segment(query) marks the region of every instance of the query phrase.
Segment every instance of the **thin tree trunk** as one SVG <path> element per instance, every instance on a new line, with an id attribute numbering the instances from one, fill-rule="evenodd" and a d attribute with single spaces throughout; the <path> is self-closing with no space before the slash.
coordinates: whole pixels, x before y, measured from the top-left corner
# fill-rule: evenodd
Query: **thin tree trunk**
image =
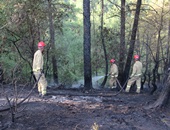
<path id="1" fill-rule="evenodd" d="M 160 95 L 158 99 L 152 104 L 146 107 L 146 109 L 152 109 L 152 108 L 156 109 L 157 108 L 158 109 L 163 107 L 167 105 L 170 95 L 170 86 L 169 88 L 170 84 L 170 71 L 168 74 L 166 71 L 166 75 L 167 73 L 168 75 L 164 83 L 165 86 L 164 87 L 162 90 Z M 170 65 L 169 66 L 170 68 Z"/>
<path id="2" fill-rule="evenodd" d="M 168 65 L 164 67 L 166 69 L 165 74 L 163 81 L 163 84 L 164 86 L 158 99 L 152 104 L 147 107 L 147 108 L 151 109 L 149 108 L 160 108 L 167 105 L 168 103 L 168 102 L 170 95 L 170 86 L 169 88 L 170 84 L 170 62 L 169 55 L 167 55 L 167 59 L 168 57 L 167 61 L 169 61 Z M 170 31 L 170 19 L 169 22 L 168 29 L 169 27 L 168 34 L 168 46 L 167 53 L 169 53 L 169 47 Z M 169 11 L 170 9 L 170 0 L 169 1 Z"/>
<path id="3" fill-rule="evenodd" d="M 166 53 L 165 63 L 164 70 L 167 70 L 167 68 L 170 58 L 170 54 L 169 56 L 170 52 L 170 20 L 169 18 L 168 25 L 168 34 L 167 43 L 166 50 L 167 48 Z M 170 0 L 169 1 L 169 12 L 170 10 Z"/>
<path id="4" fill-rule="evenodd" d="M 163 26 L 162 28 L 163 24 L 163 15 L 164 17 L 163 12 L 164 8 L 163 6 L 162 10 L 160 22 L 159 26 L 158 35 L 157 46 L 156 57 L 154 61 L 155 63 L 153 71 L 153 78 L 152 82 L 153 88 L 150 93 L 151 94 L 152 94 L 157 90 L 157 86 L 156 84 L 157 78 L 160 83 L 160 80 L 158 70 L 159 66 L 160 62 L 159 64 L 160 60 L 160 51 L 161 37 L 161 33 Z M 164 1 L 163 2 L 164 4 Z"/>
<path id="5" fill-rule="evenodd" d="M 91 38 L 90 34 L 91 36 L 90 30 L 91 26 L 90 19 L 90 0 L 83 0 L 83 12 L 84 10 L 83 14 L 84 18 L 83 17 L 84 27 L 84 44 L 83 42 L 84 46 L 84 86 L 86 90 L 88 90 L 92 89 L 92 79 L 91 72 L 92 74 L 91 69 Z"/>
<path id="6" fill-rule="evenodd" d="M 91 2 L 93 9 L 92 7 L 93 11 L 92 10 L 93 14 L 92 16 L 93 18 L 93 24 L 92 22 L 93 26 L 93 32 L 92 30 L 93 34 L 93 38 L 92 43 L 95 43 L 96 45 L 95 51 L 94 52 L 94 56 L 96 57 L 95 60 L 95 64 L 96 62 L 95 67 L 95 75 L 98 76 L 98 56 L 97 49 L 96 49 L 98 45 L 96 41 L 96 37 L 95 24 L 96 24 L 95 21 L 95 8 L 94 8 L 96 3 L 93 1 L 92 0 L 92 4 Z"/>
<path id="7" fill-rule="evenodd" d="M 119 80 L 122 85 L 123 85 L 123 81 L 127 80 L 125 78 L 124 80 L 123 72 L 125 64 L 125 19 L 126 21 L 125 16 L 125 0 L 121 0 L 121 27 L 120 31 L 121 33 L 120 40 L 120 44 L 119 59 Z"/>
<path id="8" fill-rule="evenodd" d="M 128 77 L 131 65 L 132 58 L 134 50 L 136 35 L 136 34 L 138 26 L 139 16 L 140 14 L 141 0 L 138 0 L 137 3 L 136 7 L 136 11 L 135 15 L 134 22 L 132 30 L 131 38 L 130 43 L 130 47 L 128 53 L 127 59 L 125 67 L 124 74 L 125 79 L 129 78 Z"/>
<path id="9" fill-rule="evenodd" d="M 48 13 L 49 17 L 50 31 L 50 43 L 52 47 L 52 61 L 53 71 L 53 75 L 54 83 L 58 84 L 58 69 L 57 62 L 55 54 L 56 49 L 55 48 L 55 36 L 54 25 L 52 17 L 51 1 L 52 0 L 48 0 L 48 6 L 49 10 Z"/>
<path id="10" fill-rule="evenodd" d="M 103 81 L 101 85 L 101 87 L 104 87 L 106 83 L 107 79 L 108 67 L 108 61 L 106 49 L 104 41 L 103 30 L 103 22 L 104 8 L 104 0 L 100 0 L 102 1 L 101 4 L 102 2 L 101 8 L 102 6 L 101 20 L 101 36 L 102 44 L 104 52 L 105 60 L 106 67 L 105 70 L 106 68 L 105 72 L 105 76 Z"/>

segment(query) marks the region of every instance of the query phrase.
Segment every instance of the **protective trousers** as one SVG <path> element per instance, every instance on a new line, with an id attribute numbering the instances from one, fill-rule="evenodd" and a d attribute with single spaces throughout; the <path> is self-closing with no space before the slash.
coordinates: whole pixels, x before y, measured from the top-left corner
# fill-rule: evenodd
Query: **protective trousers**
<path id="1" fill-rule="evenodd" d="M 132 78 L 128 80 L 127 86 L 125 91 L 128 92 L 129 92 L 130 89 L 132 84 L 136 81 L 137 88 L 136 92 L 139 93 L 140 93 L 141 85 L 141 76 L 136 76 L 132 77 Z"/>
<path id="2" fill-rule="evenodd" d="M 44 74 L 38 71 L 39 72 L 34 72 L 34 74 L 36 78 L 37 81 L 39 79 L 38 84 L 38 92 L 43 95 L 45 95 L 47 92 L 47 81 Z M 40 76 L 41 74 L 41 77 Z M 40 77 L 40 78 L 39 78 L 39 77 Z"/>
<path id="3" fill-rule="evenodd" d="M 116 77 L 111 77 L 109 81 L 110 88 L 116 88 Z"/>

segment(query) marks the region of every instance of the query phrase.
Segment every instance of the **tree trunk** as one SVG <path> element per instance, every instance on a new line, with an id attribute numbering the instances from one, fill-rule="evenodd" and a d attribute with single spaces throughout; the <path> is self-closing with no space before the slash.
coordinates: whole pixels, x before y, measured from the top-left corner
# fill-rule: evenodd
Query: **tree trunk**
<path id="1" fill-rule="evenodd" d="M 92 74 L 91 69 L 91 38 L 90 33 L 91 35 L 90 30 L 91 26 L 90 19 L 90 0 L 83 0 L 83 13 L 84 19 L 83 17 L 84 31 L 84 44 L 83 42 L 84 46 L 84 86 L 86 90 L 90 90 L 92 87 L 92 79 L 91 72 Z"/>
<path id="2" fill-rule="evenodd" d="M 101 85 L 102 89 L 105 85 L 107 80 L 108 68 L 108 61 L 106 49 L 104 41 L 103 30 L 103 22 L 104 8 L 104 0 L 100 0 L 102 1 L 101 4 L 102 2 L 101 8 L 102 6 L 101 20 L 101 37 L 103 49 L 104 50 L 105 62 L 106 66 L 105 75 L 104 79 Z"/>
<path id="3" fill-rule="evenodd" d="M 157 47 L 156 50 L 157 48 L 156 53 L 156 57 L 154 61 L 155 63 L 153 71 L 153 78 L 152 82 L 153 88 L 151 92 L 149 93 L 152 94 L 157 90 L 157 85 L 156 84 L 157 78 L 159 82 L 160 82 L 158 70 L 160 62 L 160 51 L 161 37 L 161 32 L 163 28 L 162 25 L 163 27 L 163 15 L 164 17 L 163 12 L 163 7 L 162 10 L 161 17 L 159 26 L 158 30 L 159 28 L 158 33 Z"/>
<path id="4" fill-rule="evenodd" d="M 169 72 L 167 77 L 164 83 L 164 88 L 163 88 L 159 97 L 155 102 L 147 107 L 145 108 L 150 109 L 154 108 L 154 109 L 158 108 L 158 109 L 163 107 L 167 105 L 169 99 L 170 93 L 170 86 L 169 88 L 170 84 L 170 72 Z M 170 68 L 170 65 L 169 66 Z"/>
<path id="5" fill-rule="evenodd" d="M 130 43 L 130 47 L 128 52 L 127 59 L 125 67 L 124 74 L 125 79 L 129 78 L 128 77 L 131 65 L 132 58 L 134 50 L 136 35 L 136 34 L 138 26 L 139 16 L 140 14 L 141 0 L 138 0 L 137 3 L 136 7 L 136 11 L 135 15 L 134 22 L 132 30 L 131 38 Z"/>
<path id="6" fill-rule="evenodd" d="M 119 59 L 119 80 L 122 85 L 123 85 L 123 81 L 127 79 L 124 79 L 123 73 L 125 62 L 124 63 L 125 59 L 125 19 L 126 21 L 125 16 L 125 0 L 121 0 L 121 27 L 120 31 L 121 33 L 120 40 L 120 44 Z"/>
<path id="7" fill-rule="evenodd" d="M 153 71 L 153 77 L 152 84 L 153 88 L 150 93 L 151 95 L 155 92 L 157 88 L 156 81 L 156 76 L 158 71 L 159 61 L 156 60 L 155 63 Z"/>
<path id="8" fill-rule="evenodd" d="M 168 65 L 166 67 L 166 63 L 164 68 L 166 69 L 165 74 L 165 79 L 164 77 L 163 82 L 164 86 L 158 99 L 152 104 L 147 107 L 147 108 L 151 109 L 149 108 L 160 108 L 167 105 L 170 95 L 170 68 L 169 70 L 170 66 L 170 62 L 169 55 L 167 55 L 167 61 L 169 61 Z M 169 19 L 168 32 L 168 43 L 167 41 L 168 45 L 167 50 L 167 54 L 169 54 L 169 47 L 170 31 L 170 21 Z M 170 9 L 170 0 L 169 1 L 169 11 Z"/>
<path id="9" fill-rule="evenodd" d="M 150 65 L 149 60 L 149 50 L 148 46 L 147 46 L 149 42 L 149 37 L 147 33 L 146 36 L 148 38 L 144 38 L 142 39 L 146 39 L 146 44 L 144 46 L 146 53 L 146 57 L 145 62 L 146 60 L 145 70 L 143 74 L 143 78 L 144 77 L 142 82 L 141 85 L 141 91 L 143 88 L 143 86 L 147 78 L 147 74 L 148 76 L 149 77 L 149 63 Z M 149 81 L 148 82 L 148 87 L 149 85 Z M 145 43 L 145 41 L 142 42 Z M 149 79 L 148 77 L 148 81 Z M 144 37 L 144 36 L 143 35 L 143 37 Z"/>
<path id="10" fill-rule="evenodd" d="M 166 74 L 168 75 L 166 78 L 166 75 L 165 76 L 165 78 L 163 80 L 164 85 L 165 85 L 161 92 L 160 96 L 159 97 L 154 103 L 149 106 L 149 108 L 160 108 L 164 106 L 168 103 L 168 101 L 170 94 L 170 86 L 169 88 L 170 84 L 170 72 L 167 74 L 167 69 L 168 69 L 170 65 L 169 52 L 169 48 L 170 32 L 170 21 L 169 19 L 168 32 L 168 38 L 167 45 L 168 43 L 167 48 L 167 58 L 166 56 L 167 60 L 165 62 L 165 68 L 164 66 L 165 72 L 165 74 Z M 170 9 L 170 3 L 169 5 L 169 11 Z"/>
<path id="11" fill-rule="evenodd" d="M 48 0 L 48 9 L 49 9 L 48 13 L 49 17 L 50 31 L 50 42 L 52 49 L 52 60 L 53 74 L 54 83 L 58 84 L 58 70 L 57 61 L 55 55 L 55 50 L 56 52 L 55 45 L 55 36 L 54 25 L 52 17 L 51 4 L 51 0 Z"/>
<path id="12" fill-rule="evenodd" d="M 99 65 L 98 61 L 99 63 L 99 58 L 97 49 L 98 47 L 98 42 L 96 42 L 96 38 L 97 40 L 96 36 L 95 25 L 96 25 L 95 20 L 96 22 L 95 15 L 95 8 L 94 8 L 96 4 L 96 2 L 95 1 L 91 1 L 93 12 L 92 10 L 93 15 L 92 13 L 93 20 L 93 24 L 92 22 L 93 26 L 93 31 L 92 29 L 93 34 L 92 43 L 94 43 L 96 46 L 95 50 L 93 55 L 97 58 L 95 58 L 95 63 L 96 63 L 94 68 L 95 68 L 94 72 L 95 70 L 95 76 L 98 76 L 98 71 Z"/>
<path id="13" fill-rule="evenodd" d="M 168 22 L 168 36 L 167 40 L 166 53 L 165 63 L 164 70 L 167 70 L 168 68 L 167 69 L 170 57 L 170 19 Z M 169 1 L 169 12 L 170 10 L 170 0 Z"/>

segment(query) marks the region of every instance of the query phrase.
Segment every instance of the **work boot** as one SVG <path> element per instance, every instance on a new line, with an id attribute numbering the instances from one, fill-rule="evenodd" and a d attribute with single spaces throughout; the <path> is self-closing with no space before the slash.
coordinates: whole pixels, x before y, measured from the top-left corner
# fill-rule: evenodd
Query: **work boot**
<path id="1" fill-rule="evenodd" d="M 47 100 L 48 98 L 47 94 L 45 94 L 41 96 L 42 99 Z"/>
<path id="2" fill-rule="evenodd" d="M 112 86 L 112 90 L 114 88 L 116 88 L 116 86 Z"/>
<path id="3" fill-rule="evenodd" d="M 127 86 L 125 90 L 125 92 L 129 92 L 130 88 L 130 86 Z"/>
<path id="4" fill-rule="evenodd" d="M 137 88 L 136 93 L 140 94 L 138 93 L 140 93 L 140 89 Z"/>
<path id="5" fill-rule="evenodd" d="M 37 96 L 42 97 L 42 95 L 39 91 L 39 95 Z"/>

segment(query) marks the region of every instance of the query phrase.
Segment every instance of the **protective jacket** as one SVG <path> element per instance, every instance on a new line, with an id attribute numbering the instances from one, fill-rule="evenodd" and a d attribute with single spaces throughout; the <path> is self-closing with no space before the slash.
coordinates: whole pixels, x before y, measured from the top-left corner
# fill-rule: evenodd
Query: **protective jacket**
<path id="1" fill-rule="evenodd" d="M 116 64 L 112 64 L 110 71 L 111 78 L 112 77 L 118 77 L 118 68 Z"/>
<path id="2" fill-rule="evenodd" d="M 133 68 L 132 73 L 130 77 L 139 76 L 143 75 L 142 74 L 142 63 L 140 61 L 136 61 L 133 66 Z"/>
<path id="3" fill-rule="evenodd" d="M 40 80 L 38 82 L 38 91 L 40 95 L 44 96 L 47 92 L 47 81 L 43 72 L 42 73 L 43 67 L 43 62 L 44 64 L 43 59 L 43 55 L 41 51 L 39 50 L 37 50 L 34 55 L 33 64 L 33 71 L 36 78 L 36 80 Z"/>
<path id="4" fill-rule="evenodd" d="M 37 50 L 34 55 L 33 66 L 33 72 L 35 72 L 43 70 L 43 63 L 44 63 L 43 59 L 43 55 L 41 51 L 39 50 Z"/>

